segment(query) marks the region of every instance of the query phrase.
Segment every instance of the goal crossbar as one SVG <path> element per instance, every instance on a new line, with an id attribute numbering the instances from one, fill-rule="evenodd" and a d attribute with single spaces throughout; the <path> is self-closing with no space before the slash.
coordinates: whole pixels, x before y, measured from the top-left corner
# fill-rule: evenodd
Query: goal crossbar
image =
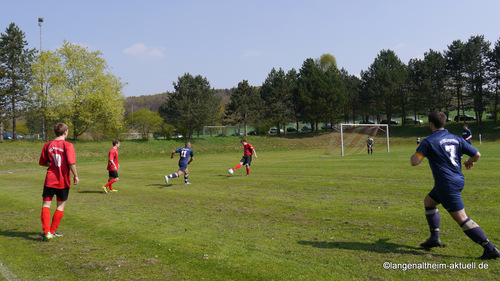
<path id="1" fill-rule="evenodd" d="M 390 152 L 389 143 L 389 128 L 388 124 L 340 124 L 341 144 L 341 155 L 344 156 L 344 135 L 343 137 L 344 127 L 350 126 L 348 127 L 358 127 L 362 126 L 367 127 L 385 127 L 386 137 L 387 148 L 387 152 Z"/>

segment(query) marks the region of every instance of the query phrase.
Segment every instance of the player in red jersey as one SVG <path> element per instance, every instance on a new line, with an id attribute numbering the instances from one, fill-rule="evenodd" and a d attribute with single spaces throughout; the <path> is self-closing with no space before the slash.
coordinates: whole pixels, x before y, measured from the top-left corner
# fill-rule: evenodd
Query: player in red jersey
<path id="1" fill-rule="evenodd" d="M 76 166 L 75 150 L 73 144 L 66 141 L 68 133 L 68 126 L 63 123 L 58 123 L 54 128 L 56 138 L 44 145 L 39 161 L 39 165 L 48 167 L 44 183 L 42 212 L 41 215 L 42 226 L 44 234 L 43 240 L 46 241 L 62 235 L 55 233 L 63 217 L 65 204 L 68 198 L 71 180 L 70 177 L 70 170 L 74 175 L 73 181 L 76 186 L 79 182 Z M 50 206 L 54 195 L 57 196 L 57 208 L 53 216 L 51 224 Z"/>
<path id="2" fill-rule="evenodd" d="M 111 192 L 116 192 L 119 190 L 113 189 L 112 184 L 119 180 L 118 174 L 118 170 L 120 166 L 119 164 L 118 155 L 118 149 L 120 146 L 120 142 L 119 140 L 115 140 L 112 142 L 113 146 L 108 153 L 108 163 L 107 168 L 109 176 L 107 185 L 102 186 L 104 193 L 108 193 L 107 188 L 108 186 Z"/>
<path id="3" fill-rule="evenodd" d="M 258 158 L 255 150 L 252 145 L 248 143 L 246 139 L 242 139 L 241 142 L 243 144 L 244 148 L 244 154 L 238 165 L 233 168 L 231 168 L 232 172 L 231 174 L 235 172 L 233 171 L 236 170 L 242 166 L 242 165 L 246 165 L 247 176 L 249 176 L 250 171 L 250 167 L 252 160 L 252 154 L 257 158 Z"/>

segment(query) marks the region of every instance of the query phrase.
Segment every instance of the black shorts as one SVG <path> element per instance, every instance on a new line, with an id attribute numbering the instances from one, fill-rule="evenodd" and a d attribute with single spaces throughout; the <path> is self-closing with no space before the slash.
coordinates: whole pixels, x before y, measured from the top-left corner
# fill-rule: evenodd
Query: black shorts
<path id="1" fill-rule="evenodd" d="M 51 199 L 55 196 L 53 195 L 57 196 L 57 201 L 65 201 L 68 199 L 69 193 L 70 188 L 59 189 L 47 187 L 45 185 L 43 190 L 42 197 L 45 198 L 51 198 Z"/>
<path id="2" fill-rule="evenodd" d="M 250 167 L 250 165 L 252 161 L 252 155 L 245 155 L 245 157 L 244 155 L 240 161 L 241 162 L 243 162 L 243 165 L 248 164 Z"/>
<path id="3" fill-rule="evenodd" d="M 110 178 L 114 178 L 114 179 L 118 178 L 118 171 L 107 171 L 109 172 L 109 176 Z"/>

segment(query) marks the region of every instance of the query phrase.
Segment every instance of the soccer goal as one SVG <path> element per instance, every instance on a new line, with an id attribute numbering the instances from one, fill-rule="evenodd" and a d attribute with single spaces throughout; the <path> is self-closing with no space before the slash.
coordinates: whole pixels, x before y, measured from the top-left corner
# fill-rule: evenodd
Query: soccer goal
<path id="1" fill-rule="evenodd" d="M 371 136 L 377 143 L 377 139 L 380 139 L 379 135 L 385 136 L 385 141 L 387 148 L 387 152 L 390 152 L 389 141 L 389 128 L 387 124 L 340 124 L 341 156 L 344 156 L 347 148 L 355 151 L 350 154 L 358 154 L 365 151 L 366 145 L 366 138 Z M 378 134 L 380 130 L 383 134 Z"/>

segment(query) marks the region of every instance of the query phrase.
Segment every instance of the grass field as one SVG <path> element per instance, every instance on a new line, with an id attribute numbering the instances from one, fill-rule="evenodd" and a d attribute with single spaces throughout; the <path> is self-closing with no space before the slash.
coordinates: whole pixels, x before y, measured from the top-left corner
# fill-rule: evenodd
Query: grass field
<path id="1" fill-rule="evenodd" d="M 416 148 L 413 137 L 392 139 L 391 152 L 386 153 L 382 144 L 376 147 L 373 155 L 360 155 L 323 157 L 330 135 L 292 138 L 256 137 L 248 139 L 257 149 L 259 158 L 254 159 L 250 177 L 245 177 L 243 168 L 228 177 L 227 169 L 237 164 L 241 156 L 241 148 L 237 137 L 193 141 L 195 160 L 190 166 L 190 186 L 183 185 L 183 179 L 173 179 L 167 186 L 162 177 L 177 170 L 177 161 L 167 157 L 173 149 L 182 146 L 182 142 L 166 141 L 135 142 L 123 141 L 120 150 L 120 181 L 113 186 L 120 192 L 106 195 L 99 191 L 107 179 L 105 158 L 111 142 L 79 142 L 75 144 L 81 184 L 71 189 L 64 216 L 58 231 L 65 236 L 48 242 L 40 242 L 41 234 L 40 212 L 42 187 L 45 171 L 37 166 L 42 143 L 18 142 L 0 144 L 0 171 L 19 169 L 33 169 L 0 174 L 0 277 L 9 280 L 400 280 L 497 280 L 500 275 L 500 260 L 482 262 L 475 259 L 482 254 L 482 248 L 470 241 L 442 207 L 442 239 L 447 247 L 426 251 L 417 247 L 428 237 L 428 227 L 424 216 L 423 199 L 434 183 L 427 161 L 416 167 L 411 167 L 409 161 Z M 466 172 L 466 186 L 463 195 L 468 215 L 483 228 L 491 241 L 500 245 L 500 193 L 497 182 L 500 169 L 499 142 L 486 142 L 477 146 L 483 156 L 474 169 Z M 396 264 L 419 264 L 476 266 L 476 269 L 428 269 L 398 270 L 384 269 L 384 262 Z M 489 269 L 478 269 L 486 264 Z"/>

